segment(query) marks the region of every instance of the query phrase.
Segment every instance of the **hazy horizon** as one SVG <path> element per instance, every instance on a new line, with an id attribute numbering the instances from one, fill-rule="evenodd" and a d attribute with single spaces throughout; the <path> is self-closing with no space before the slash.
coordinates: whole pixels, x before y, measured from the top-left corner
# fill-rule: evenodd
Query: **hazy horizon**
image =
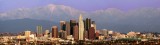
<path id="1" fill-rule="evenodd" d="M 118 1 L 114 0 L 44 0 L 34 0 L 30 1 L 26 0 L 0 0 L 0 32 L 5 32 L 9 31 L 13 29 L 16 31 L 23 31 L 26 29 L 30 29 L 35 30 L 35 26 L 41 24 L 39 25 L 44 25 L 45 28 L 50 28 L 51 25 L 50 24 L 59 26 L 59 25 L 56 24 L 59 23 L 60 20 L 64 20 L 67 21 L 71 19 L 77 19 L 80 13 L 81 14 L 82 14 L 84 18 L 90 18 L 94 21 L 95 21 L 97 25 L 97 29 L 110 29 L 116 31 L 124 32 L 133 31 L 147 31 L 160 32 L 159 29 L 160 31 L 160 19 L 160 6 L 157 4 L 160 4 L 160 0 L 116 0 Z M 29 20 L 23 21 L 23 20 L 24 19 L 31 19 Z M 38 23 L 33 21 L 37 21 L 38 19 Z M 27 25 L 28 26 L 23 26 L 23 25 Z M 49 24 L 45 24 L 48 23 L 50 23 Z M 21 19 L 22 19 L 22 20 L 18 20 Z M 52 23 L 55 22 L 57 23 Z M 13 26 L 16 25 L 18 26 Z M 27 23 L 24 23 L 25 22 Z M 40 22 L 42 23 L 39 23 Z M 39 24 L 36 24 L 37 23 Z M 34 24 L 36 25 L 33 25 Z M 48 25 L 50 26 L 47 26 Z M 19 28 L 20 27 L 22 28 Z"/>

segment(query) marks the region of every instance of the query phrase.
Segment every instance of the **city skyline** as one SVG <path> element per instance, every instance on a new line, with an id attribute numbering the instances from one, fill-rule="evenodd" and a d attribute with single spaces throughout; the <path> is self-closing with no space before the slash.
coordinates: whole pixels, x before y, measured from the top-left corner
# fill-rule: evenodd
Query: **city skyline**
<path id="1" fill-rule="evenodd" d="M 22 44 L 25 45 L 31 45 L 29 44 L 37 45 L 41 44 L 46 45 L 57 44 L 61 45 L 62 44 L 80 44 L 85 45 L 92 44 L 94 45 L 99 44 L 97 45 L 102 44 L 106 44 L 104 45 L 109 44 L 107 45 L 112 44 L 116 44 L 120 45 L 131 44 L 135 45 L 136 44 L 144 45 L 148 44 L 151 45 L 160 44 L 159 40 L 160 38 L 160 33 L 158 32 L 139 32 L 131 31 L 127 33 L 123 33 L 111 30 L 107 30 L 105 29 L 101 30 L 97 30 L 96 22 L 89 18 L 86 18 L 86 20 L 84 20 L 82 14 L 80 14 L 78 20 L 72 20 L 72 18 L 69 22 L 70 24 L 68 25 L 68 21 L 59 21 L 59 24 L 60 28 L 58 29 L 57 25 L 52 25 L 51 30 L 46 29 L 45 31 L 41 31 L 43 30 L 43 26 L 39 25 L 37 25 L 36 29 L 37 32 L 26 30 L 22 32 L 16 33 L 10 33 L 8 32 L 0 33 L 0 40 L 3 40 L 1 41 L 0 42 L 0 44 L 7 45 L 13 44 L 22 45 Z"/>
<path id="2" fill-rule="evenodd" d="M 160 0 L 0 0 L 0 45 L 160 45 L 160 8 L 159 3 L 160 5 Z"/>
<path id="3" fill-rule="evenodd" d="M 34 31 L 32 30 L 36 30 L 34 27 L 38 26 L 36 25 L 41 25 L 45 27 L 43 30 L 48 29 L 50 29 L 51 24 L 52 25 L 56 25 L 60 22 L 58 21 L 67 21 L 71 19 L 76 20 L 78 19 L 79 15 L 79 14 L 83 14 L 84 18 L 90 18 L 95 21 L 96 21 L 97 30 L 107 29 L 109 30 L 113 30 L 119 32 L 139 31 L 142 32 L 144 31 L 149 32 L 159 32 L 160 27 L 159 23 L 160 23 L 159 19 L 160 15 L 160 10 L 159 5 L 158 5 L 160 1 L 158 0 L 148 1 L 150 0 L 130 0 L 132 1 L 125 0 L 119 1 L 105 0 L 97 1 L 99 0 L 88 1 L 84 0 L 78 1 L 69 0 L 69 1 L 47 0 L 48 1 L 36 0 L 32 1 L 20 0 L 8 1 L 10 0 L 1 0 L 2 3 L 0 3 L 0 28 L 1 28 L 0 32 L 20 32 L 28 29 Z M 16 3 L 16 2 L 20 2 L 21 3 Z M 16 25 L 18 26 L 13 26 Z M 43 2 L 45 3 L 42 3 Z M 39 23 L 40 22 L 42 23 Z M 59 25 L 58 26 L 59 28 Z"/>

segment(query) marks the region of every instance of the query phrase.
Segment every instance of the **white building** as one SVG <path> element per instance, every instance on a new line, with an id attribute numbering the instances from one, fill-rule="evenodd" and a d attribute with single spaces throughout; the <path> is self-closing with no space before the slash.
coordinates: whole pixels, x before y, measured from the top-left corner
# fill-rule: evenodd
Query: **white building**
<path id="1" fill-rule="evenodd" d="M 79 22 L 79 40 L 84 40 L 84 24 L 83 19 L 81 14 L 80 13 Z"/>

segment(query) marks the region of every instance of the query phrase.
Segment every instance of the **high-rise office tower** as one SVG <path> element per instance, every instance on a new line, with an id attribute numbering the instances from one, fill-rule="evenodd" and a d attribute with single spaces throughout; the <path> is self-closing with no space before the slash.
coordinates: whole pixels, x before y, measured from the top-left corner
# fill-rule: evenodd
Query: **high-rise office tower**
<path id="1" fill-rule="evenodd" d="M 86 30 L 88 31 L 91 26 L 91 19 L 87 18 L 86 17 L 86 20 L 85 23 L 86 21 L 85 26 Z"/>
<path id="2" fill-rule="evenodd" d="M 40 36 L 42 36 L 42 26 L 38 25 L 40 26 L 37 26 L 37 34 L 38 38 Z"/>
<path id="3" fill-rule="evenodd" d="M 87 38 L 88 40 L 88 30 L 86 30 L 87 25 L 86 24 L 86 20 L 83 20 L 84 24 L 84 38 Z"/>
<path id="4" fill-rule="evenodd" d="M 91 27 L 89 30 L 89 38 L 90 40 L 94 40 L 95 38 L 95 31 L 94 27 Z"/>
<path id="5" fill-rule="evenodd" d="M 66 30 L 67 29 L 66 26 L 67 28 L 66 23 L 65 21 L 60 21 L 60 30 L 58 34 L 59 34 L 59 38 L 66 39 L 67 35 Z"/>
<path id="6" fill-rule="evenodd" d="M 79 40 L 84 40 L 84 24 L 83 19 L 81 14 L 80 13 L 79 22 Z"/>
<path id="7" fill-rule="evenodd" d="M 58 38 L 58 27 L 57 26 L 53 26 L 52 29 L 52 37 L 54 38 Z"/>
<path id="8" fill-rule="evenodd" d="M 89 38 L 89 29 L 91 26 L 91 19 L 90 18 L 86 18 L 85 23 L 84 21 L 85 26 L 84 24 L 85 30 L 85 38 Z"/>
<path id="9" fill-rule="evenodd" d="M 74 28 L 73 32 L 74 30 L 73 34 L 74 40 L 78 40 L 79 38 L 79 34 L 78 25 L 75 25 Z"/>
<path id="10" fill-rule="evenodd" d="M 70 20 L 70 34 L 73 35 L 73 28 L 76 24 L 76 20 Z"/>
<path id="11" fill-rule="evenodd" d="M 66 24 L 65 23 L 67 22 L 63 21 L 60 21 L 60 30 L 64 30 L 65 32 L 66 28 Z"/>
<path id="12" fill-rule="evenodd" d="M 66 30 L 67 36 L 70 35 L 70 23 L 68 22 L 66 22 Z"/>

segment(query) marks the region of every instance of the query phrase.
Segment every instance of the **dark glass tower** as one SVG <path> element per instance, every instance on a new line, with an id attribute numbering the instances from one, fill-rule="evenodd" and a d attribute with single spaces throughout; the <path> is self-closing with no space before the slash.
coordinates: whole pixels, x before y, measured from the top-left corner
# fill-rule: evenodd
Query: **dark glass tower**
<path id="1" fill-rule="evenodd" d="M 64 21 L 60 21 L 60 30 L 61 30 L 65 31 L 66 29 L 66 22 Z"/>
<path id="2" fill-rule="evenodd" d="M 87 18 L 86 19 L 85 23 L 86 21 L 85 25 L 87 32 L 91 26 L 91 19 Z"/>
<path id="3" fill-rule="evenodd" d="M 73 35 L 74 26 L 76 25 L 76 21 L 74 20 L 70 20 L 70 34 Z"/>

